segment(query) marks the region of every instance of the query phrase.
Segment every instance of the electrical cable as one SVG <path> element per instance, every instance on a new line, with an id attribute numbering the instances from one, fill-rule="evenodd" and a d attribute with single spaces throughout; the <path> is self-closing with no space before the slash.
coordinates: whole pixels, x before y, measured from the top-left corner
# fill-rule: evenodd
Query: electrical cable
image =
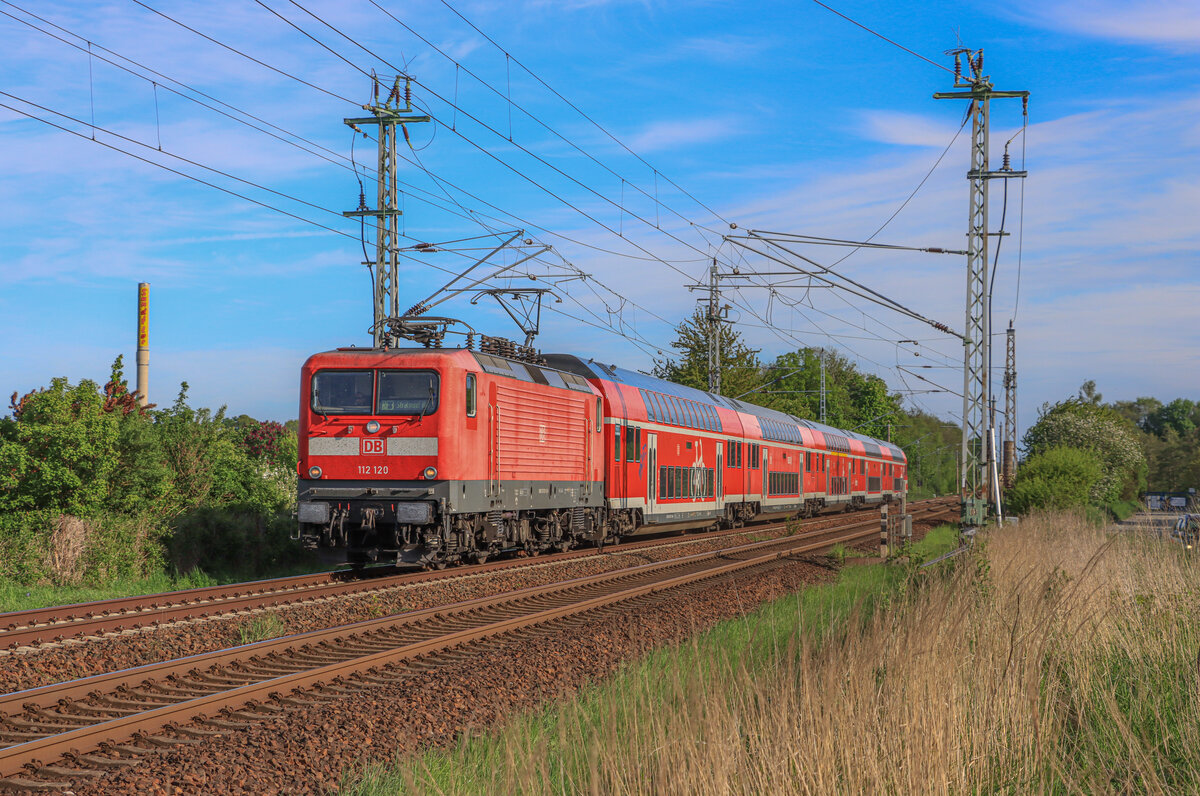
<path id="1" fill-rule="evenodd" d="M 452 107 L 479 126 L 511 144 L 546 167 L 603 201 L 639 220 L 648 226 L 661 232 L 677 242 L 701 254 L 705 253 L 667 230 L 657 227 L 647 219 L 625 208 L 519 143 L 508 138 L 503 133 L 443 96 L 426 83 L 413 79 L 412 82 L 446 105 Z M 592 215 L 557 194 L 468 137 L 458 129 L 451 129 L 459 137 L 547 194 L 647 254 L 685 276 L 690 276 L 630 239 Z M 396 69 L 387 59 L 362 45 L 315 15 L 311 16 L 391 68 Z M 382 11 L 407 29 L 406 25 L 389 12 L 377 5 Z M 294 0 L 289 0 L 299 8 L 305 9 Z M 287 21 L 290 26 L 299 28 L 294 22 Z M 142 0 L 133 0 L 140 4 Z"/>
<path id="2" fill-rule="evenodd" d="M 728 220 L 658 170 L 619 139 L 606 128 L 551 86 L 523 63 L 505 49 L 445 0 L 440 0 L 446 7 L 500 51 L 508 57 L 544 87 L 599 130 L 615 143 L 652 171 L 655 176 L 661 176 L 671 185 L 712 215 L 728 225 Z"/>
<path id="3" fill-rule="evenodd" d="M 820 0 L 812 0 L 818 5 L 862 29 L 881 39 L 929 64 L 952 74 L 954 74 L 953 70 L 926 57 L 892 40 L 844 14 L 832 8 Z"/>
<path id="4" fill-rule="evenodd" d="M 166 14 L 148 5 L 141 0 L 130 0 L 134 3 L 159 16 L 197 35 L 214 44 L 249 60 L 280 75 L 297 81 L 313 89 L 332 97 L 357 106 L 358 104 L 352 100 L 264 62 L 216 39 L 209 36 Z"/>

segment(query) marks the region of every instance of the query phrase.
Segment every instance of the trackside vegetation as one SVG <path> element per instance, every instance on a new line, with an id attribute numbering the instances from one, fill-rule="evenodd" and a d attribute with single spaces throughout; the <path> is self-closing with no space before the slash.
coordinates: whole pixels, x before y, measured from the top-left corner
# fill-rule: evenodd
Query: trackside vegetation
<path id="1" fill-rule="evenodd" d="M 669 759 L 639 756 L 659 743 L 677 745 L 682 755 L 713 742 L 702 723 L 715 697 L 779 669 L 785 656 L 795 655 L 797 640 L 820 645 L 847 633 L 850 627 L 866 627 L 878 610 L 888 611 L 915 584 L 916 565 L 957 546 L 957 531 L 943 526 L 903 552 L 901 562 L 882 566 L 846 566 L 834 583 L 810 588 L 761 606 L 742 619 L 721 622 L 683 645 L 656 650 L 642 660 L 623 667 L 608 680 L 583 688 L 573 700 L 521 717 L 492 734 L 466 738 L 457 749 L 434 750 L 387 765 L 376 766 L 347 780 L 343 791 L 360 796 L 405 792 L 478 793 L 636 793 L 687 792 L 703 777 L 705 759 L 696 759 L 695 771 L 666 772 Z M 830 557 L 842 561 L 862 553 L 839 546 Z M 625 768 L 623 772 L 604 770 L 611 765 Z"/>
<path id="2" fill-rule="evenodd" d="M 816 587 L 763 607 L 745 619 L 724 623 L 681 646 L 657 652 L 569 701 L 520 718 L 488 735 L 467 738 L 452 750 L 433 750 L 358 774 L 347 786 L 349 793 L 814 793 L 1151 793 L 1200 791 L 1200 694 L 1196 686 L 1196 651 L 1200 646 L 1200 617 L 1196 565 L 1181 548 L 1141 536 L 1107 533 L 1078 513 L 1040 514 L 982 536 L 972 551 L 920 573 L 900 566 L 848 568 L 832 587 Z"/>
<path id="3" fill-rule="evenodd" d="M 295 430 L 278 423 L 191 407 L 184 382 L 174 403 L 166 408 L 141 408 L 130 393 L 118 358 L 104 387 L 88 380 L 54 379 L 47 388 L 12 398 L 11 413 L 0 424 L 0 610 L 210 584 L 214 578 L 247 578 L 304 564 L 304 557 L 289 540 L 297 461 Z"/>

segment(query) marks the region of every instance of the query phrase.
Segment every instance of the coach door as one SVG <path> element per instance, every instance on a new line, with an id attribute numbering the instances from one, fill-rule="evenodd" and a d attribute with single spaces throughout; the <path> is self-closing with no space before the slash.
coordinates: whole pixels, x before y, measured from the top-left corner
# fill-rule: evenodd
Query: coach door
<path id="1" fill-rule="evenodd" d="M 718 440 L 716 446 L 716 464 L 714 494 L 717 509 L 722 510 L 724 506 L 724 468 L 723 453 L 725 444 L 724 440 Z"/>
<path id="2" fill-rule="evenodd" d="M 769 491 L 768 486 L 769 482 L 768 475 L 769 471 L 768 462 L 769 456 L 767 448 L 764 446 L 761 450 L 761 492 L 764 502 L 769 496 Z"/>
<path id="3" fill-rule="evenodd" d="M 644 514 L 647 518 L 656 511 L 658 480 L 657 449 L 657 434 L 653 432 L 646 432 L 646 442 L 646 510 Z"/>

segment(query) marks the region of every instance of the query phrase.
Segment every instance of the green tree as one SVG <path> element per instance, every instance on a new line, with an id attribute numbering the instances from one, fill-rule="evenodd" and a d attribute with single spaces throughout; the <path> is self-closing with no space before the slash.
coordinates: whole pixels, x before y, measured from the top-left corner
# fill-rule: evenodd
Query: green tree
<path id="1" fill-rule="evenodd" d="M 1170 431 L 1181 436 L 1186 436 L 1197 427 L 1193 417 L 1197 408 L 1197 404 L 1187 399 L 1178 398 L 1165 405 L 1161 405 L 1146 418 L 1144 430 L 1163 439 Z"/>
<path id="2" fill-rule="evenodd" d="M 909 488 L 914 499 L 937 495 L 955 494 L 958 490 L 958 453 L 961 442 L 961 427 L 919 410 L 906 410 L 894 431 L 893 440 L 908 455 L 909 477 Z"/>
<path id="3" fill-rule="evenodd" d="M 7 473 L 0 482 L 7 487 L 0 495 L 0 511 L 49 510 L 80 516 L 94 516 L 106 507 L 110 481 L 117 467 L 120 431 L 118 417 L 104 410 L 104 401 L 95 382 L 84 380 L 73 386 L 64 378 L 54 378 L 48 388 L 25 396 L 19 403 L 14 399 L 13 416 L 0 423 L 0 464 Z"/>
<path id="4" fill-rule="evenodd" d="M 708 348 L 710 333 L 704 310 L 698 308 L 691 316 L 676 327 L 676 339 L 669 345 L 678 353 L 678 357 L 654 361 L 652 373 L 657 377 L 702 390 L 708 390 Z M 722 394 L 729 396 L 737 396 L 754 389 L 762 384 L 762 366 L 758 358 L 758 351 L 746 345 L 737 330 L 726 322 L 718 325 Z"/>

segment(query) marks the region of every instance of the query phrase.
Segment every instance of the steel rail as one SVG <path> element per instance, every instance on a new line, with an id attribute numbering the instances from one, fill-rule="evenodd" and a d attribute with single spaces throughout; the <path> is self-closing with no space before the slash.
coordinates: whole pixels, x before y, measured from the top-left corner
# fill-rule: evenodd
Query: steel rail
<path id="1" fill-rule="evenodd" d="M 0 648 L 11 649 L 197 618 L 207 618 L 241 611 L 283 606 L 297 602 L 363 593 L 423 582 L 490 573 L 495 571 L 599 555 L 595 549 L 585 548 L 566 552 L 540 556 L 535 564 L 529 557 L 494 562 L 451 574 L 439 571 L 368 575 L 358 580 L 346 580 L 348 569 L 243 583 L 113 599 L 0 614 Z M 638 540 L 611 547 L 609 555 L 650 547 L 678 544 L 775 529 L 781 523 L 771 523 L 758 528 L 744 528 L 689 536 L 684 539 L 665 541 L 661 538 Z M 913 504 L 912 508 L 921 511 L 928 510 L 924 505 Z"/>
<path id="2" fill-rule="evenodd" d="M 824 549 L 836 544 L 869 538 L 872 531 L 824 530 L 802 539 L 784 537 L 573 580 L 340 627 L 271 640 L 245 646 L 6 695 L 0 702 L 0 710 L 11 711 L 17 707 L 36 714 L 81 697 L 105 691 L 121 694 L 139 686 L 153 687 L 158 680 L 183 675 L 202 679 L 196 668 L 200 663 L 227 666 L 235 661 L 259 662 L 271 651 L 315 654 L 314 644 L 334 639 L 363 637 L 365 631 L 413 625 L 428 618 L 461 622 L 463 616 L 524 602 L 533 609 L 474 626 L 451 631 L 364 655 L 242 684 L 207 695 L 186 698 L 146 710 L 89 724 L 0 749 L 0 777 L 12 777 L 29 767 L 38 768 L 42 760 L 58 758 L 82 748 L 95 748 L 101 744 L 156 731 L 275 694 L 303 688 L 476 641 L 668 589 L 775 562 L 784 557 Z M 49 721 L 66 719 L 85 720 L 80 715 L 55 714 Z M 673 570 L 705 563 L 696 571 L 672 574 Z M 545 607 L 545 599 L 556 596 L 564 603 Z M 614 585 L 616 590 L 596 594 L 595 588 Z M 751 555 L 744 560 L 726 561 L 730 556 Z M 769 546 L 783 549 L 763 553 Z"/>

